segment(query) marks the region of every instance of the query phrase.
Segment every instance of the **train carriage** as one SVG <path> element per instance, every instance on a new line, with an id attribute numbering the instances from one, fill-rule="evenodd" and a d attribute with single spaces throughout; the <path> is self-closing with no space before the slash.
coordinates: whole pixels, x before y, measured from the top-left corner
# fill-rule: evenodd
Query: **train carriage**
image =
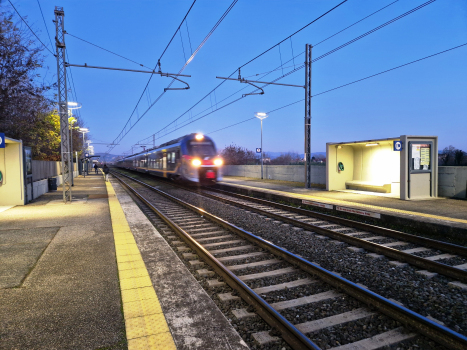
<path id="1" fill-rule="evenodd" d="M 117 167 L 148 173 L 156 176 L 204 184 L 211 183 L 222 180 L 222 167 L 223 161 L 217 154 L 215 145 L 211 138 L 201 134 L 189 134 L 156 147 L 124 158 L 117 162 Z"/>

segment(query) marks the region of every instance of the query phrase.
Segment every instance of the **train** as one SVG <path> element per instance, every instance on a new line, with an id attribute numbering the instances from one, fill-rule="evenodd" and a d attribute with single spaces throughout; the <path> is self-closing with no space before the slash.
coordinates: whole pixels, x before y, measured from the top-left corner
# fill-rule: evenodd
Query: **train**
<path id="1" fill-rule="evenodd" d="M 213 140 L 205 135 L 198 133 L 193 133 L 178 138 L 142 152 L 121 159 L 116 162 L 116 167 L 147 173 L 155 176 L 192 183 L 205 184 L 211 184 L 222 180 L 222 170 L 223 160 L 217 153 Z"/>

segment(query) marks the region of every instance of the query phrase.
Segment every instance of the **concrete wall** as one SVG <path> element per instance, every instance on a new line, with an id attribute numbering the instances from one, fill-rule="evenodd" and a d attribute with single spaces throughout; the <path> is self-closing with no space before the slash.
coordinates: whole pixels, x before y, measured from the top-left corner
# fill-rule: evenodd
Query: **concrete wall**
<path id="1" fill-rule="evenodd" d="M 0 188 L 0 206 L 15 205 L 24 205 L 23 163 L 22 142 L 17 140 L 6 139 L 5 148 L 0 149 L 0 169 L 3 175 L 3 184 Z"/>
<path id="2" fill-rule="evenodd" d="M 467 167 L 453 166 L 438 166 L 438 176 L 439 180 L 438 185 L 438 196 L 443 197 L 463 198 L 463 199 L 467 198 Z"/>
<path id="3" fill-rule="evenodd" d="M 305 182 L 305 169 L 304 165 L 263 165 L 263 178 L 275 180 L 299 182 Z M 223 168 L 223 174 L 227 176 L 236 176 L 256 178 L 261 178 L 261 165 L 225 165 Z M 315 184 L 319 184 L 326 185 L 326 166 L 311 166 L 311 182 Z"/>

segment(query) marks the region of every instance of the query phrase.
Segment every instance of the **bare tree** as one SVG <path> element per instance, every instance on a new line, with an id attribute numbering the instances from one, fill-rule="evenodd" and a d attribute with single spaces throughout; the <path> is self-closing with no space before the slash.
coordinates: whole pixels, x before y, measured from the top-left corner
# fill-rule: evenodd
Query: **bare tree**
<path id="1" fill-rule="evenodd" d="M 224 164 L 229 165 L 240 165 L 255 164 L 255 153 L 252 151 L 242 147 L 232 144 L 222 150 L 221 155 L 224 160 Z"/>
<path id="2" fill-rule="evenodd" d="M 0 129 L 9 137 L 22 140 L 25 145 L 32 147 L 34 159 L 60 160 L 60 138 L 59 119 L 55 109 L 55 101 L 45 95 L 54 88 L 54 84 L 45 84 L 37 70 L 43 67 L 42 47 L 35 42 L 35 38 L 15 24 L 11 13 L 1 12 L 0 17 Z"/>
<path id="3" fill-rule="evenodd" d="M 287 152 L 288 153 L 283 153 L 278 157 L 274 158 L 276 159 L 271 159 L 271 164 L 276 165 L 286 165 L 297 164 L 301 162 L 302 160 L 298 154 L 297 153 Z"/>
<path id="4" fill-rule="evenodd" d="M 457 165 L 461 165 L 464 155 L 465 152 L 459 149 L 458 149 L 454 151 L 454 164 Z"/>
<path id="5" fill-rule="evenodd" d="M 450 145 L 450 146 L 444 148 L 442 152 L 440 157 L 443 162 L 443 165 L 448 165 L 449 162 L 453 159 L 456 148 L 454 146 Z"/>

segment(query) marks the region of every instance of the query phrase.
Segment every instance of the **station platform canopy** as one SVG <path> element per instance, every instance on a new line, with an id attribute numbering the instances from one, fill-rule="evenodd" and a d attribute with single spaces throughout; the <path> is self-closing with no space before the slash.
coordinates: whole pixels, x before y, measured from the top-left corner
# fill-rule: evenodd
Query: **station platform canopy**
<path id="1" fill-rule="evenodd" d="M 438 143 L 437 136 L 413 136 L 403 135 L 398 137 L 357 141 L 328 143 L 326 145 L 327 160 L 326 167 L 326 190 L 331 191 L 351 191 L 383 196 L 398 198 L 405 200 L 428 199 L 437 197 L 438 169 Z"/>

